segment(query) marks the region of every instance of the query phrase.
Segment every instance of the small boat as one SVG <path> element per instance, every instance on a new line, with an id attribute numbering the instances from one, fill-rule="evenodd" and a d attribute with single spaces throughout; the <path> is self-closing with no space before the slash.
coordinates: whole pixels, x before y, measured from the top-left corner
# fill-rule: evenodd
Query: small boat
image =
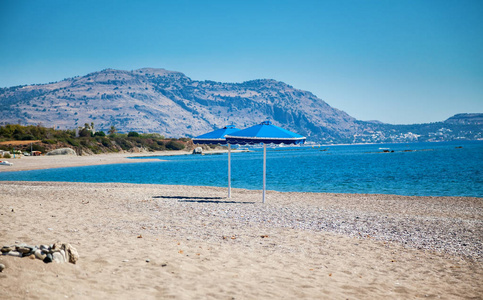
<path id="1" fill-rule="evenodd" d="M 0 165 L 6 165 L 11 166 L 14 164 L 7 161 L 0 161 Z"/>

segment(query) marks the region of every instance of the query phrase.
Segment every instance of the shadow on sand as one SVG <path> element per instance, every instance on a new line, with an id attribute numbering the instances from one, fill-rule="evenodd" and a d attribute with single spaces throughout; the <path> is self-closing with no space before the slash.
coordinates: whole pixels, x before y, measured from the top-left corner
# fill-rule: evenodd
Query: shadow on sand
<path id="1" fill-rule="evenodd" d="M 178 199 L 178 202 L 183 202 L 204 203 L 210 203 L 223 204 L 227 203 L 240 204 L 253 204 L 256 202 L 248 202 L 230 201 L 220 200 L 223 199 L 227 199 L 224 197 L 200 197 L 180 196 L 153 196 L 153 198 L 170 199 Z"/>

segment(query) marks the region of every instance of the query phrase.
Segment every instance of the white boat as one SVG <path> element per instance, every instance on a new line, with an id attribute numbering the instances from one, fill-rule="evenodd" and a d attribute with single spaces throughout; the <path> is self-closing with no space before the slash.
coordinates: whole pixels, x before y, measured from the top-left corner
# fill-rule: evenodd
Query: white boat
<path id="1" fill-rule="evenodd" d="M 0 161 L 0 165 L 6 165 L 11 166 L 14 164 L 7 161 Z"/>

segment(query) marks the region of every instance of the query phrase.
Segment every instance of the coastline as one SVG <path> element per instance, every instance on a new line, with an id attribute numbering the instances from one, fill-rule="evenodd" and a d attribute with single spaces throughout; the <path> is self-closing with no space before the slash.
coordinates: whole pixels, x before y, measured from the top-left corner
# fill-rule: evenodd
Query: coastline
<path id="1" fill-rule="evenodd" d="M 6 166 L 0 165 L 0 172 L 7 172 L 33 170 L 57 168 L 72 167 L 128 163 L 134 163 L 156 161 L 162 161 L 162 159 L 156 158 L 151 159 L 146 157 L 185 155 L 191 155 L 191 151 L 179 150 L 177 151 L 167 151 L 145 152 L 131 153 L 127 152 L 121 153 L 113 153 L 78 156 L 67 155 L 37 156 L 23 156 L 20 158 L 1 159 L 13 163 L 13 166 Z M 221 153 L 226 153 L 228 150 L 212 150 L 204 152 L 207 155 Z M 238 150 L 232 150 L 232 152 L 236 152 Z"/>
<path id="2" fill-rule="evenodd" d="M 24 243 L 35 245 L 68 242 L 78 250 L 80 258 L 77 264 L 45 264 L 41 261 L 0 255 L 0 263 L 7 267 L 0 275 L 0 288 L 5 299 L 27 298 L 128 299 L 141 296 L 146 299 L 167 298 L 182 299 L 205 298 L 221 299 L 232 298 L 265 299 L 283 298 L 324 299 L 342 298 L 373 299 L 402 298 L 477 298 L 483 295 L 481 284 L 483 280 L 483 199 L 468 197 L 414 197 L 393 195 L 267 192 L 267 204 L 260 203 L 261 190 L 232 189 L 232 198 L 226 199 L 226 188 L 213 187 L 115 183 L 24 182 L 4 182 L 0 186 L 0 214 L 4 226 L 0 227 L 0 246 Z M 10 161 L 16 163 L 11 167 L 3 166 L 0 171 L 15 171 L 105 164 L 145 162 L 158 159 L 145 156 L 188 155 L 187 151 L 105 154 L 86 156 L 58 156 L 24 157 Z"/>
<path id="3" fill-rule="evenodd" d="M 0 262 L 7 267 L 0 275 L 0 285 L 6 299 L 20 298 L 65 298 L 86 299 L 143 297 L 148 299 L 163 298 L 185 299 L 202 298 L 224 299 L 229 298 L 267 299 L 280 298 L 330 299 L 337 298 L 375 299 L 428 297 L 433 298 L 478 298 L 483 294 L 482 279 L 483 200 L 479 198 L 449 197 L 411 197 L 387 195 L 298 193 L 268 192 L 267 204 L 260 203 L 260 191 L 233 189 L 231 199 L 226 199 L 226 188 L 111 183 L 18 182 L 2 182 L 0 189 L 0 211 L 4 225 L 0 230 L 1 246 L 19 242 L 36 245 L 60 242 L 70 243 L 78 250 L 80 258 L 77 264 L 45 264 L 41 261 L 0 255 Z"/>

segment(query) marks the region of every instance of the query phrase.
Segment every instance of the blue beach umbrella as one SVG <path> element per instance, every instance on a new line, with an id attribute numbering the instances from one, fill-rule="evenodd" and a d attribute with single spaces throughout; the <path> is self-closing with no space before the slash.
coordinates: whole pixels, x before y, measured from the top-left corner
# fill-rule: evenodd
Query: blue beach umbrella
<path id="1" fill-rule="evenodd" d="M 227 144 L 225 137 L 228 134 L 232 134 L 240 130 L 233 125 L 229 125 L 222 128 L 196 137 L 192 140 L 194 144 Z M 231 198 L 231 146 L 232 145 L 228 144 L 228 198 Z"/>
<path id="2" fill-rule="evenodd" d="M 262 123 L 237 132 L 225 135 L 225 138 L 229 145 L 232 144 L 250 145 L 263 144 L 264 149 L 263 156 L 263 203 L 265 203 L 266 179 L 266 144 L 304 144 L 306 139 L 305 137 L 274 125 L 269 121 L 264 121 Z"/>

